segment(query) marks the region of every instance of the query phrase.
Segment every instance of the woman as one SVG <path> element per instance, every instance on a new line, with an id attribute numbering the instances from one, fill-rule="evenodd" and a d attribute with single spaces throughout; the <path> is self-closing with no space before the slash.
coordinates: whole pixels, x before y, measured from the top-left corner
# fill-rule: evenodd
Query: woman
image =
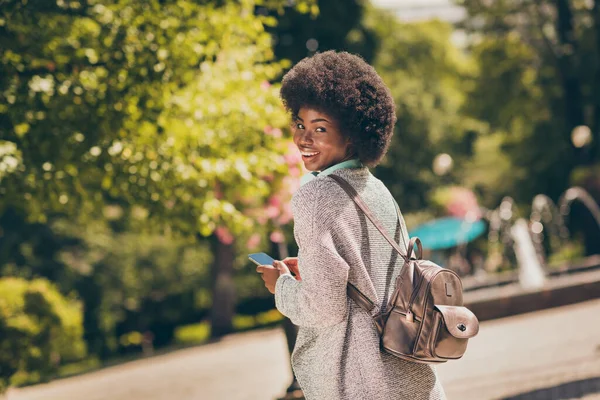
<path id="1" fill-rule="evenodd" d="M 395 106 L 389 91 L 373 68 L 358 57 L 345 52 L 328 51 L 302 60 L 285 75 L 281 90 L 282 101 L 294 120 L 294 141 L 301 153 L 305 167 L 312 172 L 302 179 L 301 186 L 293 196 L 294 233 L 299 249 L 298 257 L 275 262 L 273 266 L 258 266 L 266 287 L 275 295 L 277 309 L 300 328 L 292 358 L 292 366 L 307 400 L 446 399 L 433 367 L 427 365 L 407 362 L 380 351 L 378 334 L 371 317 L 346 295 L 348 281 L 383 308 L 392 290 L 391 286 L 400 271 L 402 260 L 337 183 L 327 175 L 335 174 L 345 178 L 357 191 L 375 215 L 405 249 L 408 237 L 402 216 L 398 215 L 390 191 L 367 169 L 378 164 L 387 151 L 395 122 Z"/>

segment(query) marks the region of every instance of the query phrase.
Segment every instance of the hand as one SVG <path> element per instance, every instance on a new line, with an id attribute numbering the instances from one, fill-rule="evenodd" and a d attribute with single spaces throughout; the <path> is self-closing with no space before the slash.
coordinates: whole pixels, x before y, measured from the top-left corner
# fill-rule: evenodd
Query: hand
<path id="1" fill-rule="evenodd" d="M 265 283 L 265 287 L 269 290 L 270 293 L 275 294 L 275 289 L 276 283 L 279 276 L 286 273 L 289 275 L 290 271 L 287 266 L 283 262 L 279 261 L 274 261 L 273 266 L 265 265 L 261 265 L 256 268 L 256 271 L 260 274 L 262 278 Z"/>
<path id="2" fill-rule="evenodd" d="M 299 272 L 298 263 L 298 258 L 296 257 L 288 257 L 281 261 L 288 267 L 288 268 L 291 273 L 295 276 L 296 280 L 300 281 L 302 280 Z"/>

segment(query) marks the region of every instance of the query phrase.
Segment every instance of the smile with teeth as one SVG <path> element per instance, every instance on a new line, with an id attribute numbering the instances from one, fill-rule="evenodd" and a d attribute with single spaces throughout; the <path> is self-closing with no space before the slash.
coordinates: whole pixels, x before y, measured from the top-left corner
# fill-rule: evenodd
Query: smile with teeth
<path id="1" fill-rule="evenodd" d="M 314 156 L 320 153 L 318 152 L 301 152 L 302 156 L 305 157 L 309 158 Z"/>

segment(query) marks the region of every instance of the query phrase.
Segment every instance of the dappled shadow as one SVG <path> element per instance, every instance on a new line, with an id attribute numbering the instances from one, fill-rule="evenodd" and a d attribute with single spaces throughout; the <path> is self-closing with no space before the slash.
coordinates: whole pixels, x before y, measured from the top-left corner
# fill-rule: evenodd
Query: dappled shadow
<path id="1" fill-rule="evenodd" d="M 591 378 L 569 382 L 554 386 L 539 389 L 509 397 L 502 398 L 504 400 L 550 400 L 575 399 L 580 398 L 589 394 L 600 393 L 600 376 Z"/>

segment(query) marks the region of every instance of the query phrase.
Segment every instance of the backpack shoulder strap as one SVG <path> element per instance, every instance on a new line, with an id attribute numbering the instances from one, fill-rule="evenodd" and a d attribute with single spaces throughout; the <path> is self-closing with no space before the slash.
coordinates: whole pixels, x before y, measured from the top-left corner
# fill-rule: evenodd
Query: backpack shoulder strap
<path id="1" fill-rule="evenodd" d="M 408 264 L 412 254 L 415 244 L 417 244 L 417 258 L 421 258 L 422 250 L 421 241 L 415 237 L 410 240 L 406 256 L 400 248 L 400 247 L 389 235 L 379 221 L 373 214 L 356 191 L 346 180 L 339 176 L 332 174 L 328 176 L 333 179 L 349 196 L 357 205 L 390 244 L 406 262 Z M 376 305 L 352 284 L 348 281 L 347 288 L 347 294 L 352 299 L 362 308 L 370 314 L 371 314 Z M 374 322 L 380 334 L 383 332 L 384 321 L 382 315 L 373 316 Z M 400 212 L 398 204 L 394 202 L 400 220 Z"/>
<path id="2" fill-rule="evenodd" d="M 410 257 L 407 256 L 396 242 L 392 239 L 388 233 L 371 211 L 353 187 L 344 179 L 336 175 L 332 174 L 328 176 L 335 180 L 357 205 L 390 244 L 406 262 L 409 262 Z"/>

